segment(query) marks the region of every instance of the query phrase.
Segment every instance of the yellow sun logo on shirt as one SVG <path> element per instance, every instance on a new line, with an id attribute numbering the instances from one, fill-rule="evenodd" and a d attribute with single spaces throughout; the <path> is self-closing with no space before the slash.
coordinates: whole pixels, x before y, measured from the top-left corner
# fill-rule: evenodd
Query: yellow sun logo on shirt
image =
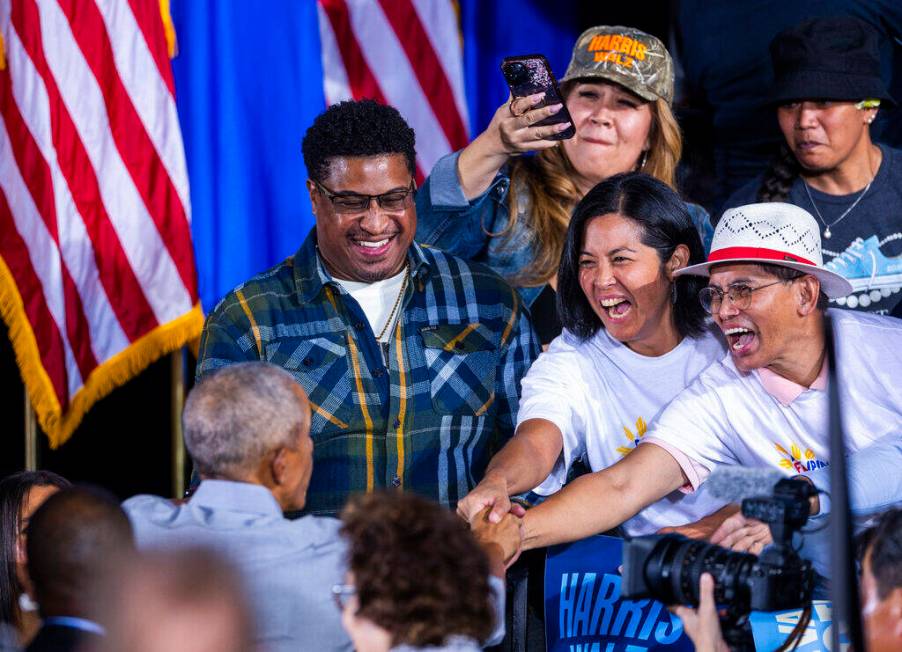
<path id="1" fill-rule="evenodd" d="M 826 467 L 829 463 L 817 459 L 815 453 L 809 448 L 805 449 L 804 454 L 799 446 L 794 443 L 791 444 L 788 451 L 778 443 L 774 443 L 775 447 L 781 458 L 779 462 L 779 466 L 784 469 L 793 471 L 797 473 L 802 473 L 813 470 Z"/>
<path id="2" fill-rule="evenodd" d="M 635 434 L 626 426 L 623 427 L 625 436 L 629 443 L 629 446 L 619 446 L 616 450 L 624 457 L 633 451 L 638 445 L 647 432 L 647 425 L 645 421 L 642 417 L 638 417 L 635 422 L 636 430 Z"/>

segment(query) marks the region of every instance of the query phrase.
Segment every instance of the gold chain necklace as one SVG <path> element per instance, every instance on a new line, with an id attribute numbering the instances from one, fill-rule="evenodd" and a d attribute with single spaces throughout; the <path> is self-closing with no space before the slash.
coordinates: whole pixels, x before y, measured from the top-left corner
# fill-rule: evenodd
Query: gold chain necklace
<path id="1" fill-rule="evenodd" d="M 404 272 L 405 272 L 400 289 L 393 307 L 381 331 L 376 337 L 376 341 L 381 341 L 383 337 L 386 333 L 389 327 L 394 320 L 404 294 L 407 284 L 409 276 L 409 265 L 405 264 Z"/>

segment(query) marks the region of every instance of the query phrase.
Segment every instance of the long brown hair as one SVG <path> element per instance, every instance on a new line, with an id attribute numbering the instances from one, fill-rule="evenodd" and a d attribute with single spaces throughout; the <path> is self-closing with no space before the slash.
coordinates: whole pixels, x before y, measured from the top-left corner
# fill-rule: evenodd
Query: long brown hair
<path id="1" fill-rule="evenodd" d="M 545 284 L 557 271 L 572 210 L 582 196 L 575 182 L 576 172 L 560 142 L 556 147 L 545 150 L 534 156 L 515 159 L 511 165 L 511 182 L 509 196 L 509 221 L 503 231 L 492 235 L 506 237 L 511 244 L 510 238 L 514 225 L 521 219 L 526 221 L 534 249 L 534 257 L 529 268 L 522 269 L 509 281 L 518 286 L 535 286 Z M 682 149 L 682 137 L 679 127 L 668 103 L 661 98 L 651 103 L 652 119 L 649 135 L 650 147 L 641 170 L 675 189 L 675 176 Z M 521 214 L 518 207 L 521 202 L 520 192 L 525 192 L 527 210 Z"/>

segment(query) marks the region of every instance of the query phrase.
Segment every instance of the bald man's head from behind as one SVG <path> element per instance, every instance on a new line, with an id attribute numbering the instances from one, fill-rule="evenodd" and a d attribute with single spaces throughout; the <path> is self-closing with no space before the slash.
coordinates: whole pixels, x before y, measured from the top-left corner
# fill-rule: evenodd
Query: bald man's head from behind
<path id="1" fill-rule="evenodd" d="M 256 361 L 229 365 L 202 379 L 189 394 L 183 415 L 185 442 L 203 480 L 216 479 L 262 485 L 269 489 L 284 511 L 303 509 L 313 466 L 312 456 L 313 446 L 310 436 L 310 407 L 304 391 L 291 374 L 281 368 L 266 362 Z"/>
<path id="2" fill-rule="evenodd" d="M 32 516 L 28 527 L 27 548 L 28 570 L 42 617 L 57 616 L 85 617 L 88 613 L 92 596 L 99 582 L 125 558 L 134 552 L 134 538 L 129 520 L 114 497 L 98 489 L 83 487 L 71 487 L 62 490 L 50 497 Z"/>

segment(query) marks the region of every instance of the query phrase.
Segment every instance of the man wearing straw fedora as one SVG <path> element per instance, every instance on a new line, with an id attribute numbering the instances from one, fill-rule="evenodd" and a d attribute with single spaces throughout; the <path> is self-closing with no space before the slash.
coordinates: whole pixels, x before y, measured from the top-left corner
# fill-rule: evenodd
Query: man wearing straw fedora
<path id="1" fill-rule="evenodd" d="M 791 204 L 769 203 L 743 206 L 727 211 L 717 226 L 708 261 L 676 272 L 710 277 L 698 298 L 728 339 L 729 355 L 706 369 L 661 412 L 642 444 L 620 462 L 604 470 L 578 478 L 568 488 L 527 512 L 524 522 L 526 548 L 555 543 L 564 536 L 570 540 L 611 529 L 676 489 L 696 490 L 716 466 L 721 464 L 777 468 L 792 476 L 829 465 L 826 339 L 824 327 L 827 300 L 850 293 L 849 282 L 823 265 L 818 224 L 808 212 Z M 851 453 L 885 436 L 900 436 L 902 409 L 902 321 L 894 318 L 831 308 L 837 343 L 838 378 L 847 448 Z"/>

